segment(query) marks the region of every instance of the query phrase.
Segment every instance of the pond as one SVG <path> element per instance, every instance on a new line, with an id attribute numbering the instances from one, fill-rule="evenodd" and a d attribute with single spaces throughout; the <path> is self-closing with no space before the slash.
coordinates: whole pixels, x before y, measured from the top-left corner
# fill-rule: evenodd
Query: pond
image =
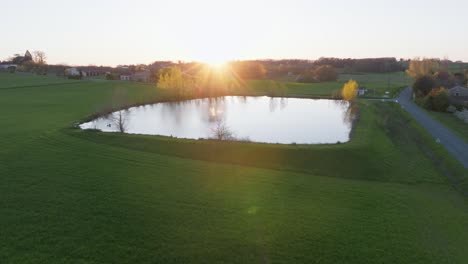
<path id="1" fill-rule="evenodd" d="M 225 97 L 199 99 L 176 102 L 165 102 L 135 107 L 119 111 L 80 125 L 81 129 L 96 129 L 106 132 L 122 132 L 134 134 L 159 135 L 193 139 L 210 138 L 242 140 L 256 142 L 288 144 L 292 143 L 303 144 L 316 144 L 348 142 L 353 120 L 348 102 L 338 100 L 287 98 L 278 98 L 263 96 L 255 97 L 227 96 Z"/>

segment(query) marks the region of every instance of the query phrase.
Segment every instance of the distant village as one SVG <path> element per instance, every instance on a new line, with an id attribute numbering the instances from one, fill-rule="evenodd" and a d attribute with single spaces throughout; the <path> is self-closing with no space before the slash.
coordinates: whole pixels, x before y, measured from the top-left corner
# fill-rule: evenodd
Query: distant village
<path id="1" fill-rule="evenodd" d="M 66 78 L 73 79 L 100 78 L 110 80 L 117 80 L 143 82 L 151 82 L 157 80 L 157 75 L 159 70 L 177 64 L 169 61 L 157 61 L 151 64 L 147 65 L 142 64 L 138 65 L 120 65 L 116 67 L 91 65 L 85 66 L 78 66 L 56 65 L 46 64 L 45 59 L 45 54 L 37 53 L 37 54 L 26 51 L 24 55 L 16 54 L 6 61 L 0 61 L 0 71 L 5 71 L 13 73 L 17 72 L 22 73 L 31 73 L 41 75 L 53 75 Z"/>

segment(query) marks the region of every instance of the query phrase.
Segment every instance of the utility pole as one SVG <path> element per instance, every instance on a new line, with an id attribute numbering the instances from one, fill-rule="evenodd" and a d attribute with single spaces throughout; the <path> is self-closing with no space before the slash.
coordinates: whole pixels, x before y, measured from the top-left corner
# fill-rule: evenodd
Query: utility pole
<path id="1" fill-rule="evenodd" d="M 387 92 L 390 88 L 390 75 L 388 75 L 387 78 Z"/>

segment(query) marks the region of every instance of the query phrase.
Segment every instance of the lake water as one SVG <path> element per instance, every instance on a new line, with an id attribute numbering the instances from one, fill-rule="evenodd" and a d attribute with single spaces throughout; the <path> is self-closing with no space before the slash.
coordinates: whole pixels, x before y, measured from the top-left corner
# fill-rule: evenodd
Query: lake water
<path id="1" fill-rule="evenodd" d="M 136 134 L 159 135 L 196 139 L 203 138 L 213 138 L 220 129 L 227 131 L 239 140 L 249 140 L 254 142 L 277 143 L 318 144 L 344 142 L 348 141 L 352 124 L 351 120 L 349 103 L 337 100 L 285 98 L 227 96 L 225 97 L 189 100 L 178 102 L 159 103 L 135 107 L 108 115 L 80 125 L 81 129 L 98 129 L 105 132 L 118 132 L 120 127 L 124 127 L 125 133 Z"/>

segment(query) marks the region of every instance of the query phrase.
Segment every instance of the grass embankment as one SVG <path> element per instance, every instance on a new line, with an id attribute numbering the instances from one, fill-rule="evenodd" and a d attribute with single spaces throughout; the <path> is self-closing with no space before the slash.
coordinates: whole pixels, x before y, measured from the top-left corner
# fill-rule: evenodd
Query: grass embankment
<path id="1" fill-rule="evenodd" d="M 468 142 L 468 124 L 464 122 L 452 114 L 448 113 L 437 112 L 431 111 L 427 111 L 432 117 L 440 122 L 450 129 L 456 134 L 467 142 Z"/>
<path id="2" fill-rule="evenodd" d="M 352 142 L 338 145 L 300 146 L 183 140 L 156 137 L 85 132 L 67 127 L 109 103 L 117 90 L 126 90 L 132 103 L 165 97 L 154 86 L 120 82 L 84 82 L 77 84 L 0 90 L 0 146 L 0 235 L 0 258 L 3 263 L 154 263 L 224 262 L 235 263 L 270 262 L 299 263 L 464 263 L 468 257 L 466 246 L 468 242 L 468 206 L 465 199 L 453 189 L 440 171 L 464 173 L 444 160 L 436 166 L 432 160 L 439 157 L 439 150 L 432 145 L 425 145 L 425 134 L 396 105 L 376 102 L 360 102 L 361 116 L 355 129 Z M 14 83 L 20 84 L 23 80 L 19 78 Z"/>

